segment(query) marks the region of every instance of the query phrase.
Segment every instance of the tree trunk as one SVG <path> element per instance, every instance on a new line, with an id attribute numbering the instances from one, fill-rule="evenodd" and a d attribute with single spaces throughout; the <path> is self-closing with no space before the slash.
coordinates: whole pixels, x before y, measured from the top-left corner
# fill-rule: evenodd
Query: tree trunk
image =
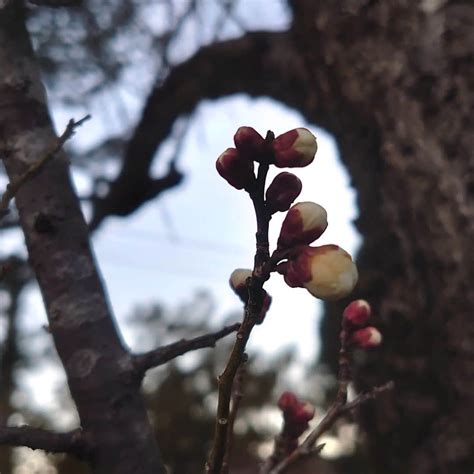
<path id="1" fill-rule="evenodd" d="M 474 233 L 474 176 L 472 120 L 474 64 L 471 57 L 474 34 L 474 5 L 468 2 L 332 1 L 297 0 L 292 2 L 295 18 L 293 28 L 311 78 L 309 102 L 325 116 L 326 126 L 338 139 L 342 159 L 350 173 L 357 191 L 360 214 L 357 226 L 364 240 L 358 259 L 361 277 L 356 296 L 367 298 L 373 305 L 385 339 L 380 351 L 359 362 L 355 381 L 361 390 L 388 379 L 396 381 L 395 393 L 364 409 L 363 420 L 375 461 L 375 472 L 416 474 L 435 473 L 463 474 L 471 472 L 474 437 L 472 423 L 474 394 L 472 309 L 474 305 L 473 237 Z M 323 330 L 324 347 L 324 360 L 334 362 L 341 304 L 329 306 Z"/>
<path id="2" fill-rule="evenodd" d="M 38 280 L 47 311 L 51 334 L 67 375 L 69 387 L 79 413 L 84 436 L 89 448 L 85 454 L 95 474 L 159 474 L 165 472 L 140 393 L 140 379 L 133 370 L 130 353 L 124 348 L 117 331 L 88 241 L 88 231 L 70 180 L 67 159 L 61 151 L 38 175 L 22 186 L 16 197 L 16 201 L 32 267 Z M 7 1 L 0 11 L 0 150 L 10 181 L 17 179 L 35 162 L 43 157 L 56 142 L 46 103 L 46 98 L 24 21 L 24 12 L 19 1 Z"/>

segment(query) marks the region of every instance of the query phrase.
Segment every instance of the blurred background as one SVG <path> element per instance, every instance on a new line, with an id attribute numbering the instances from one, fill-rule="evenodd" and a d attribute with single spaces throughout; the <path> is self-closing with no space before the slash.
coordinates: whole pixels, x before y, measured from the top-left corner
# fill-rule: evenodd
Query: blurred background
<path id="1" fill-rule="evenodd" d="M 278 134 L 304 125 L 317 136 L 319 149 L 311 167 L 295 171 L 304 184 L 300 200 L 316 201 L 328 210 L 329 227 L 318 243 L 336 243 L 358 258 L 361 280 L 354 297 L 367 297 L 374 306 L 387 343 L 380 353 L 355 354 L 356 391 L 394 378 L 404 390 L 360 414 L 361 430 L 352 418 L 341 420 L 325 438 L 322 456 L 301 473 L 464 472 L 470 463 L 469 429 L 452 413 L 472 399 L 472 388 L 457 382 L 468 375 L 467 355 L 472 354 L 472 334 L 460 335 L 473 292 L 463 287 L 473 269 L 463 258 L 469 246 L 457 230 L 472 225 L 473 170 L 466 121 L 470 103 L 467 34 L 474 9 L 443 1 L 355 1 L 327 2 L 270 0 L 84 0 L 69 8 L 28 4 L 28 26 L 42 71 L 57 132 L 62 133 L 69 119 L 92 115 L 67 145 L 75 184 L 91 229 L 92 243 L 123 338 L 133 351 L 146 351 L 161 344 L 206 332 L 242 318 L 242 306 L 227 284 L 233 269 L 253 266 L 255 221 L 249 196 L 230 187 L 215 172 L 215 159 L 230 145 L 237 127 L 248 124 L 264 135 L 268 129 Z M 265 286 L 274 299 L 264 324 L 255 328 L 249 345 L 243 405 L 237 421 L 233 473 L 255 473 L 257 463 L 269 454 L 282 420 L 274 404 L 280 393 L 289 389 L 316 405 L 318 421 L 333 394 L 340 314 L 345 302 L 324 306 L 301 289 L 289 289 L 277 275 Z M 0 257 L 8 269 L 1 284 L 0 422 L 11 425 L 26 423 L 64 430 L 77 426 L 77 416 L 50 336 L 40 294 L 29 268 L 18 217 L 13 211 L 0 225 Z M 201 470 L 209 445 L 216 402 L 216 377 L 226 361 L 231 342 L 223 340 L 216 349 L 189 354 L 149 374 L 143 390 L 169 472 L 187 474 Z M 68 457 L 0 447 L 0 473 L 87 473 L 87 467 Z M 437 471 L 430 452 L 441 444 L 450 454 L 436 460 L 437 467 L 451 465 L 451 471 Z M 271 221 L 271 242 L 275 243 L 284 216 L 277 215 Z M 431 438 L 441 420 L 445 441 Z M 453 300 L 458 309 L 448 322 L 442 308 L 453 308 Z M 453 451 L 446 447 L 447 440 L 465 440 Z M 441 381 L 455 366 L 457 378 Z M 401 471 L 401 452 L 407 462 Z"/>

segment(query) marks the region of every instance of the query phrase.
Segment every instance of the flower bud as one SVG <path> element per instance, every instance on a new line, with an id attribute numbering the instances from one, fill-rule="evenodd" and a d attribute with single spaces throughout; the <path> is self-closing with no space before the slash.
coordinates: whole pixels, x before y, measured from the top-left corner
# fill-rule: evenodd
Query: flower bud
<path id="1" fill-rule="evenodd" d="M 382 334 L 375 328 L 370 326 L 365 328 L 358 330 L 353 333 L 351 337 L 351 342 L 356 345 L 362 348 L 370 348 L 375 347 L 380 345 L 382 341 Z"/>
<path id="2" fill-rule="evenodd" d="M 285 282 L 292 287 L 304 287 L 315 297 L 325 300 L 337 300 L 349 295 L 357 282 L 358 276 L 357 269 L 350 255 L 344 250 L 336 245 L 326 245 L 318 247 L 302 246 L 297 249 L 289 259 L 285 274 Z"/>
<path id="3" fill-rule="evenodd" d="M 317 148 L 316 138 L 310 131 L 305 128 L 296 128 L 276 137 L 272 144 L 274 152 L 275 164 L 278 167 L 303 167 L 309 165 L 314 159 Z"/>
<path id="4" fill-rule="evenodd" d="M 360 299 L 352 302 L 344 309 L 343 313 L 343 317 L 346 321 L 355 326 L 362 326 L 366 324 L 371 315 L 371 307 L 367 301 Z"/>
<path id="5" fill-rule="evenodd" d="M 278 401 L 278 407 L 284 412 L 291 411 L 300 403 L 297 397 L 293 392 L 286 391 L 281 394 L 281 395 Z"/>
<path id="6" fill-rule="evenodd" d="M 276 176 L 266 191 L 266 201 L 269 212 L 273 214 L 278 211 L 284 211 L 288 210 L 293 201 L 298 197 L 302 189 L 302 184 L 299 178 L 292 173 L 282 172 Z"/>
<path id="7" fill-rule="evenodd" d="M 221 154 L 216 162 L 216 168 L 218 172 L 229 184 L 237 189 L 247 188 L 253 184 L 255 180 L 254 169 L 253 162 L 240 155 L 235 148 L 229 148 Z"/>
<path id="8" fill-rule="evenodd" d="M 252 270 L 248 269 L 244 269 L 238 268 L 233 271 L 229 279 L 229 283 L 234 292 L 245 302 L 247 301 L 248 295 L 246 284 L 247 279 L 252 276 Z"/>
<path id="9" fill-rule="evenodd" d="M 293 418 L 296 422 L 305 423 L 309 421 L 314 418 L 315 412 L 315 408 L 309 402 L 305 402 L 298 405 L 294 411 Z"/>
<path id="10" fill-rule="evenodd" d="M 306 245 L 311 243 L 315 240 L 320 237 L 327 227 L 327 211 L 321 206 L 312 202 L 302 202 L 294 205 L 290 208 L 283 222 L 277 244 L 278 248 L 289 248 L 298 245 Z"/>
<path id="11" fill-rule="evenodd" d="M 264 146 L 265 140 L 255 129 L 251 127 L 244 126 L 239 128 L 234 136 L 234 142 L 237 149 L 240 154 L 250 160 L 259 161 L 260 157 L 264 151 Z"/>

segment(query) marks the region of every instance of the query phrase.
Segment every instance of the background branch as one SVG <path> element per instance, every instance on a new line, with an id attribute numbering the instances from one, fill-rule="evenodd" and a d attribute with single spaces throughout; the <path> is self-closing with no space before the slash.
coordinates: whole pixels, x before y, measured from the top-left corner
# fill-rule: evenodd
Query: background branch
<path id="1" fill-rule="evenodd" d="M 319 424 L 307 437 L 301 445 L 275 467 L 269 471 L 269 474 L 281 474 L 292 464 L 302 458 L 320 451 L 321 447 L 315 447 L 318 438 L 332 427 L 339 417 L 346 413 L 370 400 L 375 398 L 385 391 L 393 389 L 394 385 L 393 380 L 381 386 L 376 387 L 368 392 L 359 396 L 351 402 L 348 403 L 337 401 L 333 404 Z"/>

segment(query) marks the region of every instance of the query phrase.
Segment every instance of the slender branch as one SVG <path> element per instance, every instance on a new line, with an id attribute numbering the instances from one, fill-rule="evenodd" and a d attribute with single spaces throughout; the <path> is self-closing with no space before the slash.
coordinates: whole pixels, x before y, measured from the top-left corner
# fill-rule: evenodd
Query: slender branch
<path id="1" fill-rule="evenodd" d="M 139 372 L 144 374 L 147 370 L 164 364 L 171 360 L 180 356 L 188 352 L 207 347 L 214 347 L 217 341 L 222 338 L 239 329 L 241 323 L 236 323 L 215 332 L 203 335 L 190 339 L 183 339 L 174 343 L 170 344 L 142 354 L 138 354 L 133 356 L 135 366 Z"/>
<path id="2" fill-rule="evenodd" d="M 61 149 L 66 141 L 72 137 L 76 129 L 91 117 L 87 115 L 78 121 L 71 119 L 68 123 L 65 130 L 62 135 L 58 137 L 52 147 L 44 156 L 34 163 L 21 175 L 9 183 L 0 201 L 0 218 L 9 213 L 8 207 L 10 202 L 15 196 L 21 187 L 28 181 L 40 173 L 46 164 L 55 157 L 55 156 Z"/>
<path id="3" fill-rule="evenodd" d="M 318 425 L 307 437 L 302 444 L 285 459 L 270 471 L 269 474 L 281 474 L 293 463 L 302 458 L 321 450 L 319 446 L 315 448 L 315 444 L 320 436 L 331 428 L 339 417 L 346 413 L 363 404 L 369 400 L 374 399 L 382 393 L 387 391 L 393 389 L 394 385 L 393 380 L 383 385 L 375 388 L 366 393 L 359 396 L 351 402 L 347 403 L 338 401 L 334 403 L 325 416 Z"/>
<path id="4" fill-rule="evenodd" d="M 224 371 L 218 378 L 218 402 L 213 442 L 211 452 L 205 466 L 205 473 L 210 474 L 220 474 L 227 444 L 230 404 L 234 379 L 243 360 L 246 346 L 252 330 L 256 323 L 260 314 L 263 302 L 263 285 L 270 276 L 270 272 L 266 270 L 266 264 L 270 258 L 269 253 L 268 230 L 271 217 L 266 208 L 264 195 L 266 179 L 269 167 L 268 163 L 262 162 L 259 166 L 257 177 L 255 184 L 249 194 L 254 206 L 257 221 L 256 244 L 256 250 L 254 268 L 252 275 L 248 282 L 249 297 L 245 307 L 244 318 L 236 337 L 235 343 Z M 273 132 L 268 131 L 266 141 L 269 148 L 274 138 Z"/>
<path id="5" fill-rule="evenodd" d="M 86 447 L 86 443 L 81 429 L 77 429 L 63 433 L 58 433 L 25 425 L 18 427 L 0 427 L 0 445 L 19 446 L 24 446 L 35 450 L 41 449 L 47 452 L 56 453 L 70 453 L 80 457 L 83 457 Z"/>
<path id="6" fill-rule="evenodd" d="M 245 365 L 248 356 L 244 353 L 242 362 L 238 369 L 233 385 L 232 402 L 229 418 L 227 441 L 222 469 L 221 470 L 222 474 L 227 474 L 229 470 L 230 461 L 232 453 L 234 437 L 234 426 L 237 415 L 243 396 L 243 383 L 246 370 Z"/>

